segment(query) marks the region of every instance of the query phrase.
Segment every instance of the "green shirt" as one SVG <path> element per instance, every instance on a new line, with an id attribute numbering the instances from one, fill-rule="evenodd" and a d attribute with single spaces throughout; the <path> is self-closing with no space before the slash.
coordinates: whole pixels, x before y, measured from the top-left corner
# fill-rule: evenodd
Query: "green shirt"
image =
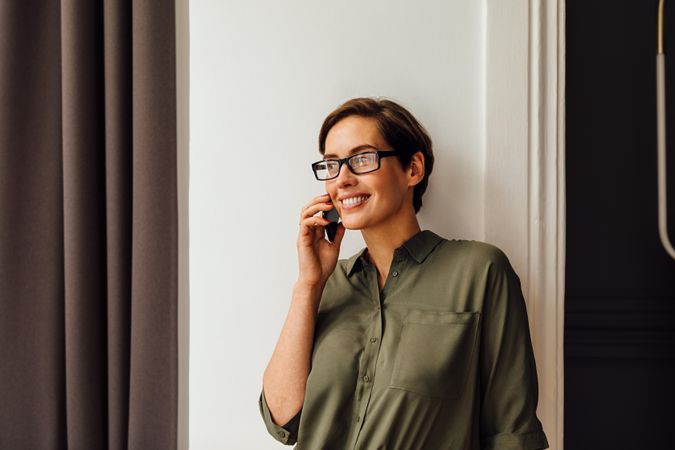
<path id="1" fill-rule="evenodd" d="M 376 267 L 364 258 L 365 247 L 348 259 L 341 259 L 326 283 L 318 308 L 311 365 L 303 406 L 294 418 L 284 425 L 273 423 L 263 389 L 259 398 L 260 413 L 269 433 L 280 442 L 288 445 L 297 444 L 294 450 L 402 450 L 545 449 L 549 446 L 536 412 L 538 397 L 538 382 L 526 308 L 519 279 L 505 254 L 498 247 L 481 241 L 446 239 L 429 230 L 421 230 L 394 251 L 392 263 L 383 290 L 379 291 Z"/>

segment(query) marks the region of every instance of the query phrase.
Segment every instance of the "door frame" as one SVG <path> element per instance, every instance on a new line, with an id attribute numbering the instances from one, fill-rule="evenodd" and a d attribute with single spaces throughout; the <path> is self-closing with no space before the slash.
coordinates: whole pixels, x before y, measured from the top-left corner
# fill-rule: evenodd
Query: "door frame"
<path id="1" fill-rule="evenodd" d="M 189 102 L 189 59 L 189 0 L 176 0 L 175 5 L 176 88 L 177 160 L 178 238 L 178 381 L 177 406 L 178 411 L 176 437 L 178 450 L 189 450 L 189 335 L 190 331 L 189 282 Z"/>
<path id="2" fill-rule="evenodd" d="M 565 90 L 565 2 L 561 0 L 486 0 L 486 46 L 485 121 L 486 125 L 485 210 L 485 240 L 504 249 L 521 279 L 523 291 L 526 300 L 539 380 L 539 398 L 538 413 L 552 450 L 563 449 L 564 377 L 565 198 Z"/>

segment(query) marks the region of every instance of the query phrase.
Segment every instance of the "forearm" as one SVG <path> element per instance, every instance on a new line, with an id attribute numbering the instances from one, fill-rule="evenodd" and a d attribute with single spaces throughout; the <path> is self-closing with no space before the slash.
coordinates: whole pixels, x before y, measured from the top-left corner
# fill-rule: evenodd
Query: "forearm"
<path id="1" fill-rule="evenodd" d="M 272 418 L 278 425 L 282 425 L 295 416 L 302 406 L 304 399 L 306 383 L 311 366 L 311 356 L 317 311 L 324 285 L 310 286 L 297 282 L 293 288 L 292 298 L 287 316 L 274 351 L 263 376 L 263 387 Z"/>

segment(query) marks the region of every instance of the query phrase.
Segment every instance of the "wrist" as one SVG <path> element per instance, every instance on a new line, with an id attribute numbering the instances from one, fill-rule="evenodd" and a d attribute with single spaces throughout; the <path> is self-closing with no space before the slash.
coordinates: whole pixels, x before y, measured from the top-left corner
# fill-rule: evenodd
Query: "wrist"
<path id="1" fill-rule="evenodd" d="M 316 290 L 321 288 L 324 283 L 322 283 L 319 281 L 309 281 L 305 280 L 298 278 L 294 284 L 294 288 L 300 289 L 311 290 Z"/>
<path id="2" fill-rule="evenodd" d="M 293 288 L 294 292 L 308 295 L 313 297 L 320 296 L 323 290 L 325 283 L 319 282 L 308 282 L 300 279 L 295 282 Z"/>

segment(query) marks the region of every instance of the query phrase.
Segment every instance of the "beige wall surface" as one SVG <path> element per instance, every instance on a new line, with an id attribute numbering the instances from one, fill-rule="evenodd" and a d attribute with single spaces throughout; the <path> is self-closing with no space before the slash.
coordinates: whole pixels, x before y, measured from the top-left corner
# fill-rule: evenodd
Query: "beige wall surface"
<path id="1" fill-rule="evenodd" d="M 402 103 L 425 125 L 434 141 L 436 161 L 419 219 L 421 225 L 449 238 L 484 239 L 485 110 L 485 3 L 466 0 L 415 3 L 400 1 L 239 1 L 193 0 L 189 2 L 189 439 L 191 450 L 224 449 L 275 449 L 280 445 L 267 435 L 257 407 L 262 376 L 288 309 L 292 285 L 298 275 L 295 245 L 300 208 L 312 197 L 323 193 L 323 183 L 314 180 L 309 163 L 321 158 L 317 148 L 318 130 L 325 116 L 343 101 L 356 96 L 383 96 Z M 347 231 L 340 257 L 348 257 L 364 245 L 359 231 Z"/>

